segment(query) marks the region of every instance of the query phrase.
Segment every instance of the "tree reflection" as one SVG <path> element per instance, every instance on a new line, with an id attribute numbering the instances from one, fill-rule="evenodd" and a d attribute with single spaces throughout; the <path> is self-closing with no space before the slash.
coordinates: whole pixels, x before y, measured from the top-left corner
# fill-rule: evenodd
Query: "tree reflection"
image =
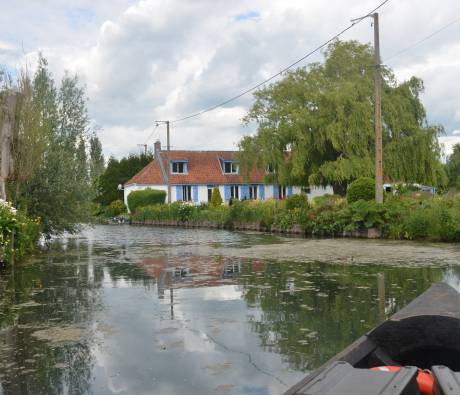
<path id="1" fill-rule="evenodd" d="M 0 333 L 1 345 L 0 362 L 1 388 L 5 394 L 23 393 L 28 394 L 80 394 L 89 391 L 93 361 L 91 349 L 93 341 L 89 325 L 95 312 L 101 308 L 100 290 L 103 277 L 102 267 L 96 265 L 86 266 L 88 260 L 86 247 L 73 245 L 72 248 L 66 248 L 64 254 L 59 257 L 54 249 L 49 255 L 36 258 L 40 261 L 32 265 L 24 265 L 17 270 L 13 277 L 12 273 L 3 273 L 2 305 L 0 309 Z M 87 336 L 70 341 L 42 340 L 33 335 L 37 330 L 61 328 L 61 332 L 76 326 L 84 329 Z"/>
<path id="2" fill-rule="evenodd" d="M 424 291 L 434 282 L 442 279 L 442 269 L 426 267 L 421 268 L 372 266 L 358 266 L 316 263 L 269 262 L 265 264 L 262 271 L 258 261 L 258 270 L 254 270 L 252 265 L 243 266 L 243 275 L 239 279 L 245 288 L 244 297 L 249 306 L 260 307 L 262 314 L 253 316 L 251 321 L 252 329 L 260 335 L 262 345 L 265 350 L 280 353 L 293 369 L 306 371 L 316 368 L 364 333 L 379 323 L 381 316 L 378 297 L 377 273 L 385 273 L 385 316 L 391 315 Z"/>

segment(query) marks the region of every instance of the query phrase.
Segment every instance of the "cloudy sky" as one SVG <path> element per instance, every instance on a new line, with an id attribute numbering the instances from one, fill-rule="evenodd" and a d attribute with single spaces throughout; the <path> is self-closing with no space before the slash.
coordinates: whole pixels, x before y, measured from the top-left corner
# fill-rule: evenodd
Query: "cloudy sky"
<path id="1" fill-rule="evenodd" d="M 137 144 L 152 143 L 159 137 L 165 144 L 165 127 L 154 127 L 154 120 L 176 119 L 216 104 L 263 80 L 299 58 L 349 24 L 349 20 L 366 14 L 382 0 L 252 0 L 109 0 L 0 0 L 4 5 L 0 14 L 0 63 L 13 73 L 27 63 L 33 71 L 39 50 L 49 60 L 50 68 L 56 80 L 61 78 L 65 70 L 79 75 L 87 88 L 91 120 L 103 128 L 99 133 L 106 155 L 120 156 L 140 150 Z M 442 138 L 448 152 L 451 145 L 460 139 L 460 2 L 455 0 L 390 0 L 380 11 L 382 61 L 394 69 L 399 81 L 415 75 L 425 81 L 424 103 L 427 109 L 430 122 L 443 124 L 447 134 Z M 244 127 L 241 121 L 252 100 L 249 95 L 222 108 L 185 122 L 174 124 L 171 130 L 172 148 L 209 149 L 233 149 L 242 135 L 254 132 L 254 126 Z M 343 38 L 370 42 L 374 36 L 370 20 L 366 20 L 346 33 Z M 410 46 L 442 28 L 443 30 L 415 47 Z M 321 60 L 319 53 L 307 61 Z"/>

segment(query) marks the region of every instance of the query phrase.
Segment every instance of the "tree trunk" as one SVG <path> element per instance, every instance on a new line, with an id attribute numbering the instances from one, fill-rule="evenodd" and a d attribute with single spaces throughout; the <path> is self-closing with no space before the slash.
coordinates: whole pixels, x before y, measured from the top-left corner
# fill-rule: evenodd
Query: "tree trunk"
<path id="1" fill-rule="evenodd" d="M 2 123 L 0 131 L 0 198 L 7 201 L 6 186 L 6 182 L 12 170 L 11 145 L 15 118 L 16 94 L 12 93 L 7 95 L 6 99 L 1 108 L 1 114 Z"/>
<path id="2" fill-rule="evenodd" d="M 335 195 L 344 196 L 346 195 L 347 188 L 347 184 L 345 183 L 333 183 L 332 185 L 333 191 Z"/>

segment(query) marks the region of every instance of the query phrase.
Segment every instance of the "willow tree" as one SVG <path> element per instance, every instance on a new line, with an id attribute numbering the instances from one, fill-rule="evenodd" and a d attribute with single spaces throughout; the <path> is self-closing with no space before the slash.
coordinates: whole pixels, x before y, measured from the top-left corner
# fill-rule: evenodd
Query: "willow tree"
<path id="1" fill-rule="evenodd" d="M 256 92 L 254 102 L 245 119 L 246 123 L 255 122 L 259 126 L 255 135 L 245 137 L 239 142 L 241 167 L 244 173 L 254 165 L 271 170 L 267 176 L 267 181 L 283 184 L 306 185 L 332 185 L 335 193 L 344 194 L 347 184 L 359 176 L 374 176 L 374 155 L 373 50 L 371 46 L 352 41 L 342 42 L 336 41 L 326 49 L 324 63 L 314 63 L 287 74 L 284 79 Z M 392 71 L 385 66 L 382 70 L 383 87 L 382 94 L 384 159 L 384 173 L 387 181 L 415 182 L 438 185 L 444 184 L 446 179 L 440 161 L 440 149 L 437 136 L 444 131 L 441 126 L 429 124 L 420 97 L 423 87 L 422 81 L 415 77 L 398 84 Z"/>

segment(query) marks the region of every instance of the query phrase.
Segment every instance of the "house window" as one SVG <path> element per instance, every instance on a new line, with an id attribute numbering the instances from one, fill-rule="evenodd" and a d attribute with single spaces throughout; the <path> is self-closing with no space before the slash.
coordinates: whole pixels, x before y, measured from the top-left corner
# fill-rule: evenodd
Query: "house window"
<path id="1" fill-rule="evenodd" d="M 234 199 L 239 199 L 239 186 L 235 185 L 232 185 L 230 189 L 231 194 L 231 198 Z"/>
<path id="2" fill-rule="evenodd" d="M 175 174 L 182 174 L 187 173 L 187 162 L 172 162 L 172 173 Z"/>
<path id="3" fill-rule="evenodd" d="M 278 198 L 281 199 L 285 199 L 287 194 L 286 191 L 287 193 L 286 188 L 286 186 L 278 186 Z"/>
<path id="4" fill-rule="evenodd" d="M 302 187 L 301 189 L 302 193 L 309 194 L 311 193 L 311 188 L 309 187 Z"/>
<path id="5" fill-rule="evenodd" d="M 212 197 L 212 193 L 215 186 L 211 185 L 208 185 L 207 190 L 208 198 L 208 202 L 211 202 Z"/>
<path id="6" fill-rule="evenodd" d="M 249 188 L 249 198 L 252 199 L 256 200 L 258 197 L 258 189 L 257 185 L 250 185 Z"/>
<path id="7" fill-rule="evenodd" d="M 184 201 L 191 202 L 192 200 L 192 187 L 189 185 L 186 185 L 182 186 L 182 200 Z"/>
<path id="8" fill-rule="evenodd" d="M 239 170 L 239 166 L 237 162 L 229 161 L 224 161 L 224 173 L 229 174 L 238 174 Z"/>

